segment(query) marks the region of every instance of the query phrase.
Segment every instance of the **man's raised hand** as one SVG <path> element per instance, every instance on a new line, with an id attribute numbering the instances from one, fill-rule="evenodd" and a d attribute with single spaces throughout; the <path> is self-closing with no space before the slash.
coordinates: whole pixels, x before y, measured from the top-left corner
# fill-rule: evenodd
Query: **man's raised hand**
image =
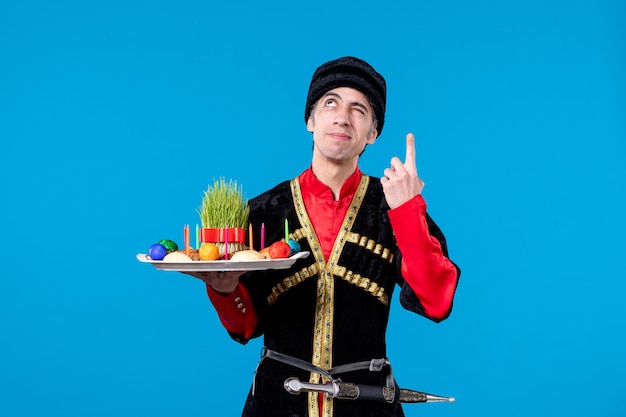
<path id="1" fill-rule="evenodd" d="M 413 134 L 409 133 L 406 137 L 406 154 L 404 164 L 397 156 L 391 159 L 390 167 L 384 170 L 384 175 L 381 180 L 386 200 L 391 209 L 394 209 L 420 194 L 424 186 L 424 182 L 418 177 L 415 155 L 415 139 Z"/>

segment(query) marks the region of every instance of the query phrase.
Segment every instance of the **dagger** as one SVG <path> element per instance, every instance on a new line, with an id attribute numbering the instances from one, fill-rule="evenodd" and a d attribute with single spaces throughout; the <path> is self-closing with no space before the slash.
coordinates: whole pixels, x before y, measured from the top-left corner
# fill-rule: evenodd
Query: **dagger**
<path id="1" fill-rule="evenodd" d="M 329 398 L 346 399 L 357 400 L 355 399 L 382 401 L 392 403 L 397 399 L 394 387 L 384 387 L 351 383 L 332 381 L 321 384 L 302 382 L 298 378 L 292 377 L 285 380 L 284 386 L 287 391 L 292 394 L 297 395 L 303 392 L 321 392 L 326 394 Z M 398 401 L 402 403 L 455 402 L 455 397 L 444 397 L 425 393 L 408 389 L 399 389 Z"/>

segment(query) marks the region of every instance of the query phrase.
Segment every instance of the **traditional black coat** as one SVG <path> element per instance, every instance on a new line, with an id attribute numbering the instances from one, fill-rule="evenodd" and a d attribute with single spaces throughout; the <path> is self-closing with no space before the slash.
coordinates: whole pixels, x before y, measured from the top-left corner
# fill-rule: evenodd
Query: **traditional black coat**
<path id="1" fill-rule="evenodd" d="M 379 180 L 363 175 L 340 230 L 328 261 L 324 260 L 323 252 L 304 206 L 298 180 L 286 181 L 250 201 L 250 223 L 257 225 L 265 223 L 267 234 L 264 241 L 269 244 L 284 237 L 284 220 L 288 219 L 290 238 L 299 242 L 302 250 L 312 252 L 309 257 L 297 261 L 290 269 L 248 273 L 240 281 L 249 291 L 258 316 L 258 325 L 254 337 L 264 335 L 264 345 L 269 349 L 304 360 L 324 369 L 355 362 L 387 357 L 385 337 L 392 295 L 396 284 L 401 286 L 401 306 L 424 316 L 424 310 L 416 296 L 400 274 L 400 255 L 387 213 L 388 209 Z M 318 395 L 314 394 L 291 395 L 283 387 L 285 379 L 295 376 L 304 381 L 322 383 L 327 381 L 320 375 L 267 358 L 259 364 L 255 378 L 254 392 L 249 394 L 242 416 L 295 417 L 319 417 Z M 380 402 L 327 399 L 323 403 L 322 416 L 329 417 L 403 416 L 401 405 Z M 380 372 L 358 371 L 336 376 L 347 382 L 384 386 L 388 371 Z M 427 216 L 430 233 L 440 241 L 445 257 L 447 252 L 444 236 L 432 220 Z M 234 339 L 242 343 L 247 342 L 241 335 L 231 334 Z"/>

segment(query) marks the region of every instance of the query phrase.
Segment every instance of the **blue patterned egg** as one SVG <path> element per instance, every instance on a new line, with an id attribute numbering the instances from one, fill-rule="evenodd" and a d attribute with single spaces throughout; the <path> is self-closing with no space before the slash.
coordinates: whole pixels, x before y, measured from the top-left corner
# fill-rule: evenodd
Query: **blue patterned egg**
<path id="1" fill-rule="evenodd" d="M 290 239 L 289 239 L 287 243 L 289 244 L 290 248 L 290 256 L 292 256 L 297 253 L 301 251 L 301 249 L 300 245 L 297 241 Z"/>
<path id="2" fill-rule="evenodd" d="M 168 251 L 165 246 L 159 243 L 157 243 L 152 245 L 149 249 L 148 253 L 149 257 L 153 260 L 163 260 L 163 259 L 168 253 Z"/>

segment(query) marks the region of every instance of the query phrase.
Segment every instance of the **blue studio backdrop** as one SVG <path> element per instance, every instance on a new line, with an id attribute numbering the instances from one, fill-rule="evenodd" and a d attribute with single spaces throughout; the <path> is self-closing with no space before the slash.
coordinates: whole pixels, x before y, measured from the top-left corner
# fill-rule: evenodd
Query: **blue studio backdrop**
<path id="1" fill-rule="evenodd" d="M 624 417 L 623 376 L 626 370 L 624 294 L 626 110 L 625 2 L 604 0 L 542 1 L 376 1 L 294 2 L 110 1 L 2 1 L 0 13 L 0 417 L 239 416 L 261 348 L 260 339 L 243 346 L 231 341 L 219 322 L 200 281 L 179 273 L 158 271 L 134 258 L 158 240 L 169 238 L 181 243 L 185 223 L 195 227 L 204 190 L 218 176 L 236 180 L 249 198 L 303 171 L 310 163 L 312 141 L 302 118 L 310 75 L 320 63 L 348 54 L 366 59 L 386 77 L 388 85 L 387 117 L 383 135 L 361 156 L 362 171 L 379 177 L 393 156 L 404 158 L 406 132 L 416 135 L 418 169 L 426 184 L 424 193 L 430 213 L 446 234 L 451 257 L 463 271 L 451 317 L 439 325 L 403 310 L 395 298 L 388 333 L 389 354 L 400 385 L 457 399 L 455 404 L 405 405 L 406 416 L 509 416 L 548 415 Z"/>

